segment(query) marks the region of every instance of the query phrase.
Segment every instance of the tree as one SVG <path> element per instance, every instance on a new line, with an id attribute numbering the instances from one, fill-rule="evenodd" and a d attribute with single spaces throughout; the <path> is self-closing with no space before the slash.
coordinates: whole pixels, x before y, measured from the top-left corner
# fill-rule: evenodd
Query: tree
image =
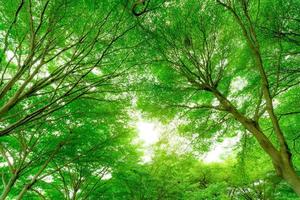
<path id="1" fill-rule="evenodd" d="M 72 115 L 64 119 L 60 119 L 60 123 L 52 122 L 45 122 L 37 125 L 30 128 L 25 126 L 26 130 L 15 132 L 3 138 L 0 145 L 3 158 L 1 162 L 2 187 L 3 191 L 1 198 L 14 197 L 17 199 L 21 199 L 27 196 L 44 196 L 54 198 L 76 199 L 87 198 L 97 192 L 101 191 L 106 180 L 102 180 L 103 176 L 115 170 L 116 166 L 122 163 L 124 159 L 130 160 L 134 153 L 129 142 L 133 135 L 132 130 L 127 125 L 126 114 L 122 113 L 120 103 L 110 103 L 103 105 L 93 106 L 94 115 L 89 114 L 85 116 Z M 91 109 L 92 106 L 79 100 L 76 102 L 86 106 L 86 110 Z M 99 117 L 98 113 L 104 113 L 104 111 L 111 111 L 104 116 Z M 50 179 L 51 185 L 47 184 L 47 179 Z M 70 124 L 69 119 L 76 123 Z M 60 113 L 55 113 L 55 115 L 60 115 Z M 123 122 L 120 123 L 121 118 Z M 119 121 L 118 126 L 116 122 Z"/>
<path id="2" fill-rule="evenodd" d="M 300 195 L 299 159 L 300 137 L 299 98 L 300 72 L 299 67 L 300 5 L 298 1 L 234 0 L 201 1 L 168 0 L 108 1 L 86 0 L 10 0 L 1 2 L 0 9 L 0 122 L 0 151 L 1 199 L 138 199 L 195 200 L 204 199 L 294 199 Z M 153 116 L 159 121 L 157 130 L 146 130 L 150 138 L 152 133 L 160 139 L 151 146 L 152 157 L 149 161 L 142 160 L 143 148 L 137 138 L 139 131 L 153 126 L 141 128 L 138 120 L 150 120 Z M 219 162 L 210 163 L 202 158 L 215 154 L 213 148 L 226 143 L 230 137 L 237 142 L 231 153 Z"/>
<path id="3" fill-rule="evenodd" d="M 94 99 L 93 94 L 98 93 L 108 94 L 109 92 L 121 90 L 119 77 L 125 73 L 132 65 L 128 63 L 124 66 L 125 60 L 131 53 L 128 49 L 135 45 L 135 41 L 131 41 L 131 44 L 124 43 L 127 34 L 136 26 L 127 20 L 125 7 L 116 2 L 90 2 L 86 1 L 82 4 L 77 1 L 55 1 L 47 0 L 36 3 L 29 0 L 20 1 L 5 1 L 1 7 L 1 29 L 2 33 L 0 38 L 3 44 L 0 56 L 1 67 L 0 112 L 2 127 L 0 136 L 6 135 L 28 123 L 49 117 L 54 112 L 65 107 L 79 98 Z M 112 86 L 117 86 L 117 89 Z"/>
<path id="4" fill-rule="evenodd" d="M 290 2 L 286 6 L 280 7 L 284 2 L 273 5 L 263 1 L 238 1 L 196 2 L 190 1 L 177 4 L 169 3 L 163 11 L 151 16 L 152 24 L 146 19 L 142 25 L 145 34 L 147 34 L 153 43 L 149 42 L 156 54 L 157 59 L 162 61 L 158 64 L 153 64 L 152 70 L 158 79 L 152 87 L 152 98 L 147 97 L 147 101 L 141 104 L 142 109 L 147 110 L 147 105 L 153 106 L 155 102 L 162 102 L 154 109 L 164 110 L 174 108 L 169 114 L 169 119 L 174 117 L 183 118 L 185 133 L 203 134 L 203 137 L 210 137 L 214 135 L 237 134 L 237 129 L 245 129 L 256 139 L 265 152 L 269 156 L 278 175 L 287 181 L 298 195 L 300 194 L 300 180 L 292 160 L 293 150 L 290 149 L 291 143 L 289 139 L 292 134 L 284 130 L 284 125 L 279 121 L 281 116 L 289 114 L 279 112 L 280 106 L 298 104 L 291 95 L 299 92 L 299 82 L 298 69 L 296 65 L 297 57 L 291 56 L 291 52 L 298 52 L 297 43 L 284 34 L 280 37 L 268 37 L 262 29 L 271 32 L 278 29 L 271 23 L 265 25 L 271 10 L 276 16 L 274 23 L 284 26 L 279 28 L 280 33 L 289 27 L 292 34 L 297 32 L 297 12 L 291 12 L 290 16 L 280 16 L 287 13 L 287 8 L 297 7 L 298 2 Z M 291 107 L 290 115 L 297 115 L 299 112 L 296 107 Z M 146 96 L 141 93 L 141 99 Z M 281 105 L 276 107 L 276 101 Z M 156 115 L 162 115 L 158 111 Z"/>

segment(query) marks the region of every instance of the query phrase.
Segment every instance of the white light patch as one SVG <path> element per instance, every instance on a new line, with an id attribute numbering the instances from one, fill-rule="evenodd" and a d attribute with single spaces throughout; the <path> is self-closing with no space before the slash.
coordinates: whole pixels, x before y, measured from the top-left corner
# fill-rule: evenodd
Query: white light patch
<path id="1" fill-rule="evenodd" d="M 220 103 L 219 102 L 217 98 L 214 98 L 212 101 L 212 106 L 216 106 L 214 107 L 219 106 Z"/>
<path id="2" fill-rule="evenodd" d="M 159 123 L 143 121 L 141 118 L 136 124 L 136 127 L 138 132 L 138 136 L 137 140 L 142 142 L 143 144 L 143 150 L 144 154 L 142 158 L 142 163 L 144 163 L 151 162 L 154 155 L 154 153 L 152 149 L 152 145 L 159 141 L 160 136 L 162 131 L 162 129 L 159 125 Z"/>
<path id="3" fill-rule="evenodd" d="M 17 64 L 18 62 L 15 56 L 13 55 L 15 55 L 13 51 L 11 51 L 9 50 L 5 52 L 6 57 L 6 61 L 9 62 L 11 59 L 11 61 L 13 64 Z"/>
<path id="4" fill-rule="evenodd" d="M 93 68 L 92 71 L 93 74 L 98 75 L 102 75 L 102 73 L 99 69 L 95 68 Z"/>
<path id="5" fill-rule="evenodd" d="M 6 162 L 1 162 L 0 164 L 0 168 L 5 167 L 9 166 L 8 165 L 8 163 Z"/>
<path id="6" fill-rule="evenodd" d="M 40 194 L 45 195 L 45 191 L 41 188 L 37 187 L 35 188 Z"/>
<path id="7" fill-rule="evenodd" d="M 143 142 L 145 146 L 149 146 L 156 143 L 159 139 L 160 133 L 159 129 L 155 123 L 151 122 L 140 121 L 136 123 L 138 124 L 137 125 L 138 135 L 139 139 Z"/>
<path id="8" fill-rule="evenodd" d="M 53 176 L 49 175 L 49 176 L 44 177 L 42 180 L 47 183 L 52 183 L 53 181 Z"/>
<path id="9" fill-rule="evenodd" d="M 149 149 L 144 151 L 144 155 L 142 157 L 142 163 L 147 163 L 151 162 L 154 155 L 153 151 Z"/>
<path id="10" fill-rule="evenodd" d="M 231 91 L 234 93 L 239 91 L 243 89 L 243 88 L 247 86 L 248 82 L 247 80 L 239 76 L 235 78 L 231 81 L 230 88 L 231 86 Z"/>
<path id="11" fill-rule="evenodd" d="M 9 50 L 8 51 L 7 50 L 5 54 L 6 54 L 7 61 L 11 60 L 14 56 L 14 52 Z"/>
<path id="12" fill-rule="evenodd" d="M 14 163 L 14 158 L 7 152 L 5 153 L 9 163 L 12 164 Z"/>
<path id="13" fill-rule="evenodd" d="M 108 180 L 112 178 L 112 173 L 110 172 L 106 172 L 102 177 L 101 179 L 104 180 Z"/>
<path id="14" fill-rule="evenodd" d="M 273 99 L 273 103 L 272 101 L 273 105 L 273 107 L 276 108 L 280 103 L 281 102 L 277 99 Z"/>
<path id="15" fill-rule="evenodd" d="M 241 136 L 239 135 L 235 136 L 237 137 L 230 138 L 226 138 L 223 142 L 213 145 L 213 146 L 210 151 L 203 156 L 202 159 L 205 163 L 222 162 L 231 155 L 234 147 L 239 141 Z"/>

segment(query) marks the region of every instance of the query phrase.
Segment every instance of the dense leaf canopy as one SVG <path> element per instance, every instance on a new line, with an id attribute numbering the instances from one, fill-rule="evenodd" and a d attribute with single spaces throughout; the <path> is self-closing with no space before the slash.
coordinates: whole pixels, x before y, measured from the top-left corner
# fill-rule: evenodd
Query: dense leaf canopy
<path id="1" fill-rule="evenodd" d="M 82 200 L 86 199 L 147 200 L 161 199 L 171 200 L 244 199 L 279 200 L 298 199 L 300 195 L 300 50 L 300 0 L 266 0 L 130 0 L 0 0 L 0 185 L 0 199 L 53 199 Z"/>

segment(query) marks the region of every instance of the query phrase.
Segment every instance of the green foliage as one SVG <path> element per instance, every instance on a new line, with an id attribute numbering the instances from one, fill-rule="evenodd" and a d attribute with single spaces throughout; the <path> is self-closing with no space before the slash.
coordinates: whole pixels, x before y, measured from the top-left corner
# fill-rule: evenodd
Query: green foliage
<path id="1" fill-rule="evenodd" d="M 59 199 L 74 200 L 78 199 L 105 200 L 230 200 L 250 199 L 269 200 L 293 200 L 300 196 L 300 156 L 299 64 L 300 40 L 300 1 L 234 0 L 201 1 L 195 0 L 142 0 L 132 1 L 102 0 L 0 0 L 0 153 L 1 199 Z M 158 142 L 146 147 L 136 141 L 139 134 L 136 128 L 137 120 L 159 121 L 164 127 Z M 229 138 L 237 140 L 230 153 L 220 162 L 205 163 L 202 159 Z M 149 162 L 143 162 L 143 151 L 148 148 L 154 154 Z M 188 143 L 188 148 L 184 149 L 186 144 L 177 143 L 181 138 Z"/>

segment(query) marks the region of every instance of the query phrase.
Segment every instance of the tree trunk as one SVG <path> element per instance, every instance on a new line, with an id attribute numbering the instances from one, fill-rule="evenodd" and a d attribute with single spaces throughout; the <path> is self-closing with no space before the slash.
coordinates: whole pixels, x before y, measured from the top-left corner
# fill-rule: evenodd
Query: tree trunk
<path id="1" fill-rule="evenodd" d="M 286 157 L 286 154 L 282 154 L 280 163 L 275 163 L 274 161 L 274 166 L 276 170 L 277 175 L 283 178 L 293 189 L 297 194 L 299 197 L 300 195 L 300 178 L 297 174 L 291 160 L 291 157 Z"/>
<path id="2" fill-rule="evenodd" d="M 223 107 L 230 113 L 232 114 L 234 118 L 238 121 L 255 137 L 259 144 L 268 155 L 272 159 L 274 167 L 278 176 L 284 179 L 293 189 L 298 195 L 300 198 L 300 178 L 297 174 L 293 165 L 291 157 L 292 156 L 287 147 L 285 148 L 281 148 L 281 150 L 277 150 L 270 140 L 266 136 L 261 129 L 258 123 L 248 118 L 238 111 L 230 101 L 221 93 L 217 89 L 212 89 L 212 91 L 215 96 L 220 102 Z"/>

